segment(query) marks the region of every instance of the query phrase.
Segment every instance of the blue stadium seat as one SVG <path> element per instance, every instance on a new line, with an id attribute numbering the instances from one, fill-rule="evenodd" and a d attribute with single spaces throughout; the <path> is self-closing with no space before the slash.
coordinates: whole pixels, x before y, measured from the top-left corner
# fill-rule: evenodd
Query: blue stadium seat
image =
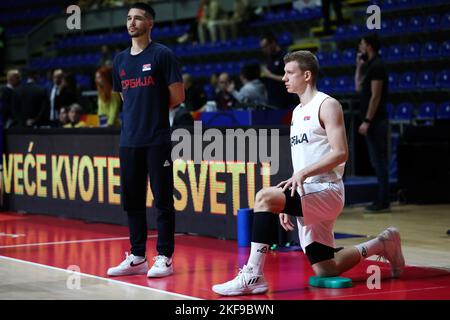
<path id="1" fill-rule="evenodd" d="M 389 48 L 387 59 L 390 61 L 397 61 L 402 60 L 403 56 L 403 50 L 401 46 L 399 45 L 394 45 Z"/>
<path id="2" fill-rule="evenodd" d="M 439 29 L 440 25 L 439 20 L 439 15 L 435 14 L 433 14 L 428 16 L 427 17 L 424 25 L 424 29 L 425 29 L 428 31 Z"/>
<path id="3" fill-rule="evenodd" d="M 444 70 L 440 72 L 439 72 L 436 78 L 436 86 L 439 88 L 450 88 L 450 70 Z"/>
<path id="4" fill-rule="evenodd" d="M 418 59 L 421 53 L 421 49 L 420 44 L 416 43 L 410 43 L 405 46 L 404 55 L 405 58 L 408 59 Z"/>
<path id="5" fill-rule="evenodd" d="M 293 42 L 292 34 L 289 32 L 284 32 L 277 37 L 278 41 L 281 46 L 287 46 L 292 44 Z M 255 38 L 254 36 L 253 45 L 256 45 L 256 48 L 259 47 L 259 40 L 256 36 Z"/>
<path id="6" fill-rule="evenodd" d="M 208 100 L 214 100 L 215 92 L 214 87 L 210 84 L 208 83 L 203 86 L 203 91 L 204 91 L 206 96 Z"/>
<path id="7" fill-rule="evenodd" d="M 409 19 L 408 29 L 411 31 L 418 32 L 420 32 L 421 31 L 424 25 L 424 21 L 422 17 L 418 16 L 414 16 Z"/>
<path id="8" fill-rule="evenodd" d="M 431 120 L 435 118 L 436 108 L 436 104 L 432 102 L 424 102 L 426 103 L 422 103 L 419 107 L 418 114 L 417 112 L 416 119 L 419 120 Z"/>
<path id="9" fill-rule="evenodd" d="M 363 34 L 366 30 L 365 25 L 364 28 L 356 24 L 351 24 L 353 25 L 350 25 L 348 30 L 348 34 L 350 38 L 354 38 L 358 37 Z"/>
<path id="10" fill-rule="evenodd" d="M 398 8 L 404 9 L 409 8 L 413 6 L 414 6 L 414 1 L 408 0 L 397 0 L 398 4 Z"/>
<path id="11" fill-rule="evenodd" d="M 285 11 L 283 10 L 281 10 L 277 12 L 270 12 L 265 16 L 265 20 L 266 20 L 271 23 L 274 23 L 279 22 L 285 20 L 287 15 Z"/>
<path id="12" fill-rule="evenodd" d="M 440 53 L 439 52 L 439 47 L 437 43 L 435 42 L 426 42 L 422 48 L 422 57 L 426 59 L 435 58 L 439 57 Z"/>
<path id="13" fill-rule="evenodd" d="M 397 91 L 399 87 L 398 81 L 399 82 L 398 78 L 398 74 L 394 73 L 390 73 L 388 74 L 389 90 L 392 91 Z"/>
<path id="14" fill-rule="evenodd" d="M 191 71 L 191 73 L 194 78 L 198 77 L 202 77 L 202 70 L 200 65 L 193 65 Z"/>
<path id="15" fill-rule="evenodd" d="M 387 19 L 382 19 L 381 24 L 381 29 L 383 33 L 388 34 L 392 33 L 391 21 Z"/>
<path id="16" fill-rule="evenodd" d="M 381 9 L 384 10 L 390 10 L 397 9 L 399 5 L 397 0 L 385 0 L 381 2 L 382 6 Z"/>
<path id="17" fill-rule="evenodd" d="M 418 76 L 418 80 L 417 83 L 419 87 L 425 89 L 434 88 L 435 86 L 435 84 L 434 73 L 430 71 L 423 71 L 425 72 L 420 72 Z"/>
<path id="18" fill-rule="evenodd" d="M 328 92 L 326 91 L 330 92 L 334 91 L 334 81 L 332 77 L 327 77 L 319 79 L 318 83 L 318 87 L 321 91 Z"/>
<path id="19" fill-rule="evenodd" d="M 335 40 L 342 39 L 356 38 L 358 37 L 364 32 L 365 28 L 361 28 L 361 27 L 355 24 L 351 24 L 353 25 L 345 26 L 341 26 L 337 27 L 334 36 Z"/>
<path id="20" fill-rule="evenodd" d="M 335 39 L 345 39 L 347 35 L 347 28 L 344 26 L 338 26 L 335 31 L 334 36 Z"/>
<path id="21" fill-rule="evenodd" d="M 316 54 L 320 66 L 326 66 L 330 64 L 329 61 L 329 54 L 327 52 L 321 51 Z"/>
<path id="22" fill-rule="evenodd" d="M 407 72 L 402 74 L 401 74 L 399 82 L 399 88 L 404 89 L 412 89 L 416 87 L 416 74 L 412 72 Z"/>
<path id="23" fill-rule="evenodd" d="M 408 24 L 405 18 L 398 18 L 394 20 L 392 27 L 392 33 L 396 34 L 400 34 L 407 33 L 408 31 Z"/>
<path id="24" fill-rule="evenodd" d="M 329 56 L 330 62 L 332 66 L 337 66 L 342 64 L 341 57 L 341 55 L 339 51 L 332 51 Z"/>
<path id="25" fill-rule="evenodd" d="M 342 63 L 345 64 L 354 64 L 356 59 L 356 50 L 354 49 L 347 49 L 345 50 L 344 50 L 341 56 Z"/>
<path id="26" fill-rule="evenodd" d="M 444 41 L 441 46 L 440 53 L 442 57 L 450 57 L 450 41 Z"/>
<path id="27" fill-rule="evenodd" d="M 450 102 L 443 102 L 439 107 L 437 111 L 436 118 L 439 119 L 443 119 L 450 120 Z"/>
<path id="28" fill-rule="evenodd" d="M 397 106 L 394 118 L 397 121 L 405 122 L 409 122 L 412 120 L 413 112 L 413 105 L 410 103 L 402 103 Z"/>
<path id="29" fill-rule="evenodd" d="M 341 77 L 337 77 L 335 81 L 335 92 L 342 93 L 348 93 L 353 92 L 354 84 L 351 77 L 349 76 L 339 76 Z"/>
<path id="30" fill-rule="evenodd" d="M 449 29 L 450 27 L 450 13 L 447 13 L 441 17 L 441 20 L 440 25 L 442 29 Z"/>
<path id="31" fill-rule="evenodd" d="M 208 77 L 210 77 L 214 72 L 214 66 L 210 63 L 206 63 L 208 64 L 204 64 L 203 67 L 202 72 L 203 76 Z"/>
<path id="32" fill-rule="evenodd" d="M 301 12 L 295 9 L 293 9 L 287 12 L 287 20 L 289 21 L 293 21 L 301 19 Z"/>

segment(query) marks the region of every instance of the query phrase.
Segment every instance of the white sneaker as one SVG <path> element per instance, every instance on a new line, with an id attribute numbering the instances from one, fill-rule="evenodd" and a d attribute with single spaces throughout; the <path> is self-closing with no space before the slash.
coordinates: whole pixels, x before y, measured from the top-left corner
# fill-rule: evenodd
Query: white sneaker
<path id="1" fill-rule="evenodd" d="M 215 293 L 226 296 L 230 296 L 250 294 L 260 294 L 265 293 L 268 289 L 268 285 L 263 275 L 254 273 L 253 268 L 249 266 L 245 265 L 240 270 L 237 276 L 232 280 L 222 284 L 213 285 L 212 289 Z"/>
<path id="2" fill-rule="evenodd" d="M 401 245 L 401 241 L 399 231 L 394 227 L 389 227 L 378 236 L 378 239 L 384 243 L 384 249 L 381 256 L 387 259 L 391 266 L 391 271 L 392 277 L 397 278 L 401 275 L 405 266 L 405 260 L 402 252 Z"/>
<path id="3" fill-rule="evenodd" d="M 172 259 L 162 255 L 157 256 L 152 259 L 155 261 L 151 269 L 147 272 L 147 277 L 164 277 L 172 274 L 173 272 L 173 266 Z"/>
<path id="4" fill-rule="evenodd" d="M 106 275 L 113 276 L 121 276 L 130 275 L 143 274 L 147 273 L 148 269 L 147 259 L 146 258 L 143 260 L 138 262 L 134 262 L 137 257 L 132 254 L 128 255 L 127 251 L 125 260 L 118 265 L 119 266 L 109 268 Z"/>

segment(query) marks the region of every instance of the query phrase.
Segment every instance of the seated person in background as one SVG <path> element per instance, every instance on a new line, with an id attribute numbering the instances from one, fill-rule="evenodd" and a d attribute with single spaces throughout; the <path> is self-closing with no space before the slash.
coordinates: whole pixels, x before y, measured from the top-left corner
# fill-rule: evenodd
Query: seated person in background
<path id="1" fill-rule="evenodd" d="M 227 89 L 231 84 L 231 80 L 229 74 L 224 72 L 219 75 L 217 83 L 215 98 L 216 105 L 218 110 L 229 110 L 234 108 L 237 102 L 237 101 L 233 96 Z"/>
<path id="2" fill-rule="evenodd" d="M 245 104 L 268 104 L 268 94 L 264 84 L 260 81 L 259 76 L 259 66 L 253 65 L 246 65 L 241 68 L 240 73 L 240 80 L 243 85 L 239 91 L 235 91 L 235 87 L 233 82 L 229 85 L 227 89 L 233 96 L 238 102 Z"/>
<path id="3" fill-rule="evenodd" d="M 112 91 L 112 67 L 108 66 L 103 66 L 97 70 L 95 76 L 95 80 L 98 93 L 98 109 L 99 127 L 120 127 L 119 116 L 118 116 L 120 107 L 122 102 L 119 94 Z"/>
<path id="4" fill-rule="evenodd" d="M 68 116 L 70 122 L 63 126 L 65 128 L 83 128 L 87 126 L 85 122 L 81 121 L 80 121 L 83 110 L 81 106 L 79 104 L 75 103 L 71 105 L 70 104 Z"/>
<path id="5" fill-rule="evenodd" d="M 205 104 L 207 100 L 206 96 L 202 89 L 197 85 L 193 81 L 191 74 L 183 74 L 183 82 L 185 90 L 185 99 L 184 103 L 186 111 L 197 111 L 201 109 Z"/>
<path id="6" fill-rule="evenodd" d="M 51 127 L 56 127 L 56 128 L 60 127 L 64 127 L 65 125 L 69 123 L 68 110 L 68 108 L 66 107 L 61 107 L 58 111 L 58 119 L 50 122 Z"/>

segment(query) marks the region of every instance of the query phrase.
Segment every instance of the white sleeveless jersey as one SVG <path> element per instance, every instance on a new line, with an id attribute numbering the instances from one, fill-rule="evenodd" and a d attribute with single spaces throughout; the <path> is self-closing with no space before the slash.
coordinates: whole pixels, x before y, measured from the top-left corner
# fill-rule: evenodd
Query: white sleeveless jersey
<path id="1" fill-rule="evenodd" d="M 291 154 L 294 173 L 299 171 L 312 164 L 316 163 L 332 150 L 327 137 L 325 129 L 321 125 L 319 119 L 319 109 L 324 100 L 330 97 L 319 91 L 310 102 L 303 106 L 301 104 L 296 107 L 293 112 L 291 126 L 290 134 Z M 309 177 L 305 181 L 305 183 L 334 182 L 341 179 L 344 173 L 345 161 L 327 173 Z"/>

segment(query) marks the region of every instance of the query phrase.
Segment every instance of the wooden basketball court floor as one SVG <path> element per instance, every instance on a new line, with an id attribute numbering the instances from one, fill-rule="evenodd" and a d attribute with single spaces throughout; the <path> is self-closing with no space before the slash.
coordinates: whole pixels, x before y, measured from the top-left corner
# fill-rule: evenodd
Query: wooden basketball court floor
<path id="1" fill-rule="evenodd" d="M 106 274 L 107 268 L 118 264 L 124 259 L 125 252 L 129 250 L 128 229 L 122 226 L 94 223 L 37 215 L 2 212 L 0 216 L 0 299 L 151 299 L 161 300 L 204 299 L 231 299 L 218 296 L 211 291 L 211 285 L 229 280 L 236 275 L 239 267 L 246 263 L 249 248 L 238 248 L 236 241 L 224 240 L 177 233 L 174 260 L 175 275 L 159 279 L 149 279 L 144 275 L 109 278 Z M 392 213 L 378 214 L 363 214 L 362 207 L 345 208 L 334 229 L 338 233 L 363 235 L 364 237 L 337 239 L 337 246 L 350 246 L 375 236 L 386 227 L 393 225 L 400 229 L 407 266 L 402 279 L 390 279 L 388 263 L 376 261 L 374 256 L 343 275 L 352 278 L 354 287 L 343 289 L 326 289 L 309 287 L 308 279 L 313 273 L 302 251 L 271 251 L 266 260 L 265 274 L 270 286 L 268 294 L 231 298 L 245 300 L 256 299 L 260 300 L 273 299 L 293 300 L 340 299 L 350 300 L 369 299 L 407 300 L 418 299 L 450 299 L 450 236 L 445 233 L 450 227 L 450 205 L 415 206 L 411 205 L 394 205 Z M 372 290 L 367 286 L 368 268 L 372 265 L 379 266 L 381 271 L 381 288 Z M 156 233 L 151 231 L 148 238 L 148 255 L 150 259 L 155 253 Z"/>

